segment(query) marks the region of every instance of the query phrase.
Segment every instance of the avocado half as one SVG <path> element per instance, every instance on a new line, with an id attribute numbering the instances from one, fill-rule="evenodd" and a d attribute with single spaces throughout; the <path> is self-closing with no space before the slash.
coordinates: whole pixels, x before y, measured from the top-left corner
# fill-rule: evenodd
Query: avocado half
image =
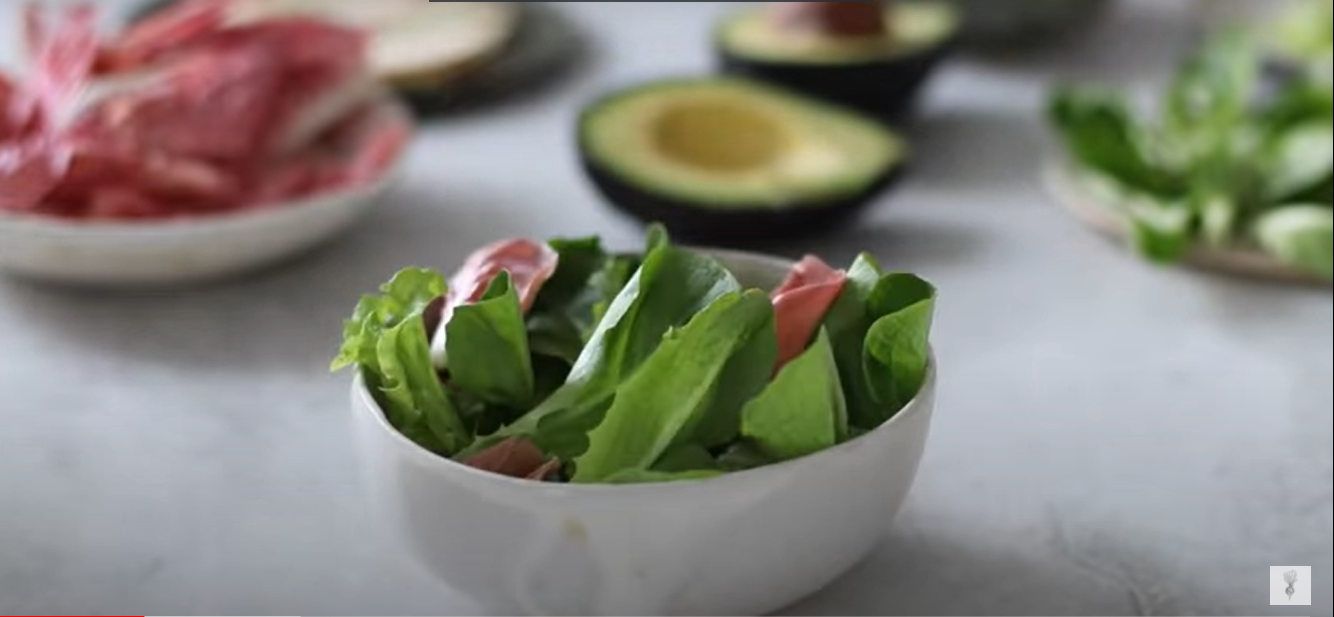
<path id="1" fill-rule="evenodd" d="M 632 87 L 601 97 L 583 109 L 578 124 L 578 145 L 584 171 L 611 205 L 645 222 L 660 222 L 675 235 L 688 241 L 721 244 L 752 244 L 824 231 L 858 211 L 900 177 L 908 152 L 905 142 L 885 125 L 852 110 L 744 78 L 708 77 L 665 80 Z"/>
<path id="2" fill-rule="evenodd" d="M 960 28 L 960 14 L 951 4 L 937 0 L 888 3 L 884 10 L 885 34 L 870 36 L 840 36 L 790 31 L 781 27 L 767 8 L 748 8 L 724 18 L 715 34 L 715 45 L 722 72 L 757 78 L 858 109 L 884 121 L 900 121 L 907 115 L 921 90 L 934 70 L 956 47 Z"/>

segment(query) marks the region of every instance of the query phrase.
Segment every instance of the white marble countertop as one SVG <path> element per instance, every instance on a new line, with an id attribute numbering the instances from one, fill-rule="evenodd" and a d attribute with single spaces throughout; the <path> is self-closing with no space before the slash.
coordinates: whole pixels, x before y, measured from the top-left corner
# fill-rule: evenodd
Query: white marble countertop
<path id="1" fill-rule="evenodd" d="M 913 135 L 919 154 L 913 175 L 852 230 L 788 248 L 791 255 L 814 250 L 839 263 L 868 248 L 888 264 L 926 274 L 942 289 L 935 339 L 942 368 L 938 415 L 916 486 L 890 537 L 866 564 L 792 612 L 811 614 L 1331 614 L 1332 303 L 1329 291 L 1284 288 L 1148 267 L 1081 229 L 1043 197 L 1034 173 L 1046 145 L 1038 110 L 1052 78 L 1118 79 L 1149 87 L 1162 77 L 1188 39 L 1185 19 L 1165 3 L 1144 0 L 1118 12 L 1098 31 L 1042 57 L 953 64 L 933 83 Z M 462 614 L 480 610 L 418 569 L 376 525 L 351 458 L 345 376 L 327 375 L 328 360 L 357 295 L 408 263 L 450 268 L 473 246 L 500 236 L 598 233 L 622 247 L 638 244 L 639 228 L 606 210 L 577 170 L 571 135 L 577 106 L 594 92 L 627 79 L 708 70 L 707 26 L 719 7 L 705 3 L 593 3 L 566 7 L 593 37 L 599 56 L 587 72 L 540 97 L 430 125 L 416 147 L 406 182 L 361 229 L 317 255 L 246 280 L 175 292 L 84 293 L 0 279 L 0 614 Z M 1313 565 L 1315 607 L 1269 607 L 1269 565 Z M 0 7 L 2 60 L 15 58 L 16 5 Z"/>

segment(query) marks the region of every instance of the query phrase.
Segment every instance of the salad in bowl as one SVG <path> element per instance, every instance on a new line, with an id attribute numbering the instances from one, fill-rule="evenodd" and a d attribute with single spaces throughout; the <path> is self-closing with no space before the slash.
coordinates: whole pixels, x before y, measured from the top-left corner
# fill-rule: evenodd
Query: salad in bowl
<path id="1" fill-rule="evenodd" d="M 332 368 L 355 367 L 391 426 L 424 450 L 486 471 L 540 481 L 580 483 L 636 483 L 708 478 L 805 456 L 853 439 L 890 419 L 916 396 L 926 376 L 935 291 L 930 283 L 910 273 L 886 273 L 868 253 L 842 271 L 811 255 L 792 265 L 776 287 L 747 287 L 713 255 L 673 244 L 663 228 L 654 226 L 643 254 L 610 254 L 596 238 L 501 241 L 478 250 L 450 279 L 432 269 L 408 268 L 399 272 L 375 294 L 364 296 L 345 325 L 343 346 Z"/>
<path id="2" fill-rule="evenodd" d="M 935 299 L 933 285 L 909 273 L 887 273 L 866 253 L 843 271 L 809 255 L 798 262 L 752 253 L 679 247 L 656 224 L 642 253 L 609 253 L 597 238 L 502 241 L 476 251 L 452 277 L 424 268 L 407 268 L 360 302 L 344 329 L 344 343 L 334 368 L 356 367 L 351 401 L 357 452 L 374 507 L 411 555 L 445 582 L 497 614 L 558 615 L 695 614 L 769 614 L 821 589 L 875 550 L 912 486 L 929 431 L 936 383 L 929 338 Z"/>

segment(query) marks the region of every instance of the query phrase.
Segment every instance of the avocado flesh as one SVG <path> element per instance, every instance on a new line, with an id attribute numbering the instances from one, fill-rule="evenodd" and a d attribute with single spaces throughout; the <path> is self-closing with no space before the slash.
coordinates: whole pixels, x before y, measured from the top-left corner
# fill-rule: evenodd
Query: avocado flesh
<path id="1" fill-rule="evenodd" d="M 780 28 L 764 8 L 745 10 L 725 21 L 719 32 L 719 43 L 726 53 L 759 61 L 802 64 L 831 65 L 886 61 L 916 55 L 944 45 L 958 30 L 960 20 L 955 9 L 944 2 L 896 2 L 884 12 L 887 33 L 883 36 L 843 37 L 793 32 Z"/>
<path id="2" fill-rule="evenodd" d="M 588 109 L 582 122 L 581 139 L 586 158 L 611 174 L 646 191 L 679 199 L 701 208 L 725 210 L 815 207 L 823 200 L 856 193 L 871 186 L 904 156 L 904 145 L 894 134 L 861 116 L 754 83 L 728 78 L 663 82 L 616 95 Z"/>
<path id="3" fill-rule="evenodd" d="M 901 176 L 908 149 L 895 134 L 872 119 L 823 102 L 750 80 L 724 77 L 661 81 L 614 94 L 590 105 L 581 116 L 579 132 L 580 153 L 585 173 L 610 205 L 644 222 L 660 222 L 683 241 L 723 246 L 753 246 L 828 230 L 863 208 Z"/>

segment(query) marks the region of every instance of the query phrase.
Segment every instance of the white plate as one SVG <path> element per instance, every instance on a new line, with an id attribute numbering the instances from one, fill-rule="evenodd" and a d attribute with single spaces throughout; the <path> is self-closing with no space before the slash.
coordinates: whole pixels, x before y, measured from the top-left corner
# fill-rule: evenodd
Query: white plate
<path id="1" fill-rule="evenodd" d="M 254 211 L 205 218 L 157 222 L 129 223 L 82 222 L 0 213 L 0 270 L 23 278 L 82 286 L 131 286 L 191 283 L 246 273 L 304 253 L 340 235 L 374 206 L 377 197 L 391 186 L 406 155 L 404 151 L 381 179 L 373 184 L 355 189 L 323 194 Z M 400 103 L 385 100 L 385 108 L 405 121 L 410 117 Z"/>

